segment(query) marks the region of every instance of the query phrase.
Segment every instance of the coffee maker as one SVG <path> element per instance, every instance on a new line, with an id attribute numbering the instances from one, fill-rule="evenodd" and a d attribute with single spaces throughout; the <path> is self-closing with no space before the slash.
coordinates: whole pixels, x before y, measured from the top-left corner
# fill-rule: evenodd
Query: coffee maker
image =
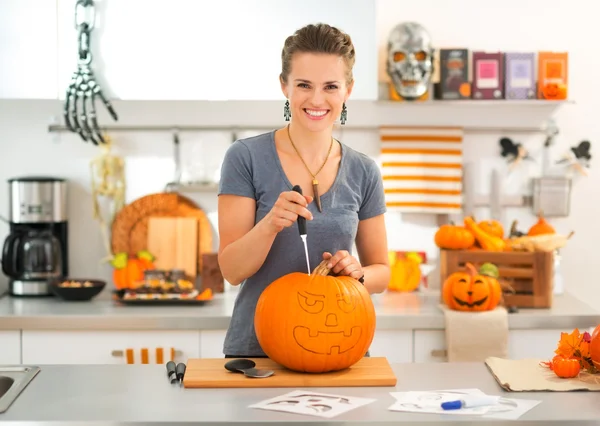
<path id="1" fill-rule="evenodd" d="M 9 189 L 9 234 L 4 242 L 2 253 L 2 269 L 9 279 L 9 294 L 13 296 L 44 296 L 51 295 L 48 284 L 52 281 L 68 276 L 68 248 L 67 193 L 66 181 L 60 178 L 31 176 L 8 179 Z"/>

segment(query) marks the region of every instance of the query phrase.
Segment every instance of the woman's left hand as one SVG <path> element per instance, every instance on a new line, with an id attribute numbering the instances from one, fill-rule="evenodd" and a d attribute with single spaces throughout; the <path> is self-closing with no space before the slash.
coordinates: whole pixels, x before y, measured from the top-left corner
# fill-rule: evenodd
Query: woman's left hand
<path id="1" fill-rule="evenodd" d="M 358 280 L 364 275 L 362 267 L 357 259 L 351 255 L 345 250 L 340 250 L 333 255 L 327 251 L 323 253 L 323 260 L 329 260 L 327 267 L 335 274 L 349 276 Z"/>

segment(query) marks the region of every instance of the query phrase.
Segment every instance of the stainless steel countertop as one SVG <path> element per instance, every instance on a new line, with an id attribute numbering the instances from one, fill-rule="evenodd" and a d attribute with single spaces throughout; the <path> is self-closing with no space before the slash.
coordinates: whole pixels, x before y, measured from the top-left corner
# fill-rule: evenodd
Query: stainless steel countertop
<path id="1" fill-rule="evenodd" d="M 286 422 L 318 424 L 345 424 L 360 425 L 417 423 L 423 425 L 455 424 L 512 426 L 519 425 L 600 425 L 600 413 L 599 394 L 595 392 L 505 392 L 498 385 L 483 363 L 434 363 L 430 364 L 397 364 L 392 366 L 399 382 L 396 387 L 328 388 L 303 388 L 306 390 L 372 398 L 377 401 L 330 419 L 253 409 L 247 406 L 269 398 L 279 396 L 296 389 L 292 388 L 225 389 L 187 389 L 177 384 L 171 385 L 167 379 L 165 366 L 159 365 L 41 365 L 41 371 L 6 412 L 0 415 L 0 422 L 31 422 L 41 426 L 70 421 L 74 424 L 148 425 L 167 424 L 220 424 L 224 425 L 281 423 Z M 540 400 L 539 404 L 514 421 L 452 415 L 418 414 L 388 411 L 394 400 L 390 393 L 397 391 L 458 389 L 477 388 L 488 394 L 512 398 Z"/>
<path id="2" fill-rule="evenodd" d="M 216 295 L 213 301 L 202 306 L 125 306 L 112 301 L 108 292 L 89 302 L 66 302 L 56 298 L 17 298 L 6 296 L 0 299 L 0 329 L 41 330 L 180 330 L 227 329 L 238 290 L 233 289 Z M 428 293 L 397 293 L 389 292 L 373 295 L 377 316 L 377 330 L 444 329 L 444 316 L 439 307 L 439 292 L 433 291 Z M 523 309 L 509 316 L 509 328 L 514 329 L 571 329 L 576 327 L 585 328 L 600 323 L 600 307 L 594 308 L 568 294 L 555 296 L 552 309 Z"/>

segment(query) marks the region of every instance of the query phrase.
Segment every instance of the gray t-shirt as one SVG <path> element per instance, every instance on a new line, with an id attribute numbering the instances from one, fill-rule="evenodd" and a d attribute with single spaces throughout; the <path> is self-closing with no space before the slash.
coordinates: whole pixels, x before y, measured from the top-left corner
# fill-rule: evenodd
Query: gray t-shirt
<path id="1" fill-rule="evenodd" d="M 311 271 L 319 264 L 325 251 L 333 254 L 339 250 L 352 251 L 359 221 L 383 214 L 386 210 L 382 180 L 378 166 L 371 158 L 341 143 L 341 161 L 337 175 L 331 188 L 321 196 L 322 214 L 318 210 L 314 202 L 308 205 L 314 219 L 307 222 L 307 241 Z M 236 141 L 227 149 L 222 167 L 218 194 L 232 194 L 256 199 L 256 224 L 272 209 L 281 192 L 290 191 L 294 185 L 285 175 L 276 150 L 274 131 Z M 292 272 L 307 272 L 306 258 L 297 225 L 284 229 L 277 235 L 262 267 L 252 276 L 242 282 L 235 304 L 231 321 L 224 343 L 224 355 L 265 356 L 254 333 L 254 312 L 260 295 L 269 284 L 282 276 Z"/>

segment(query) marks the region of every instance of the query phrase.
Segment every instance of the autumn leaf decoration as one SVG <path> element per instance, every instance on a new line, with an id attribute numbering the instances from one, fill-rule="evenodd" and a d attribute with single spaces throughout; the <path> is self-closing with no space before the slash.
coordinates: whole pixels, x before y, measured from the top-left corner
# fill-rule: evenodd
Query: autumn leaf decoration
<path id="1" fill-rule="evenodd" d="M 582 333 L 576 328 L 570 333 L 562 332 L 558 344 L 557 349 L 554 351 L 556 355 L 566 358 L 573 358 L 578 360 L 582 369 L 586 370 L 592 374 L 600 373 L 600 371 L 594 365 L 591 359 L 590 352 L 591 335 L 587 331 Z M 543 363 L 551 368 L 551 362 L 549 363 Z"/>

